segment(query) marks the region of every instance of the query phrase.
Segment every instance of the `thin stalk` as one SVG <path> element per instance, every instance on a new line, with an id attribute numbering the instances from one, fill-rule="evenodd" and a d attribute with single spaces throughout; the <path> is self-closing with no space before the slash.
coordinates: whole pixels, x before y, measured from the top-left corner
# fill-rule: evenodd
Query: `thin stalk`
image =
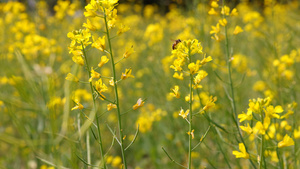
<path id="1" fill-rule="evenodd" d="M 121 144 L 120 144 L 122 156 L 123 164 L 125 169 L 127 169 L 127 165 L 124 151 L 123 140 L 123 132 L 121 120 L 121 115 L 119 102 L 118 91 L 117 83 L 114 83 L 114 88 L 116 104 L 117 108 L 118 120 L 118 124 L 120 139 L 119 139 Z M 116 82 L 116 73 L 114 59 L 112 51 L 112 47 L 111 42 L 110 35 L 108 27 L 107 18 L 105 12 L 105 8 L 104 11 L 104 19 L 105 23 L 106 31 L 109 47 L 109 51 L 111 59 L 111 61 L 113 72 L 113 81 Z"/>
<path id="2" fill-rule="evenodd" d="M 229 44 L 227 30 L 227 26 L 225 26 L 225 44 L 226 52 L 227 62 L 228 76 L 230 89 L 231 99 L 231 104 L 233 112 L 235 117 L 235 121 L 238 131 L 240 138 L 242 142 L 245 146 L 246 152 L 248 152 L 248 150 L 243 138 L 241 131 L 239 122 L 237 113 L 235 100 L 234 89 L 231 74 L 231 66 L 229 50 Z M 251 159 L 249 157 L 249 160 L 253 167 L 256 169 L 256 167 Z M 223 1 L 223 8 L 224 6 L 224 0 Z M 223 18 L 225 18 L 225 15 L 223 15 Z"/>
<path id="3" fill-rule="evenodd" d="M 106 169 L 106 167 L 104 157 L 104 153 L 102 143 L 102 141 L 100 127 L 99 122 L 97 117 L 96 116 L 97 125 L 97 129 L 99 137 L 99 143 L 100 147 L 99 145 L 101 156 L 101 161 L 102 159 L 104 169 Z M 90 68 L 87 58 L 86 52 L 83 43 L 82 45 L 84 58 L 85 60 L 86 66 L 88 73 L 89 78 L 91 77 Z M 92 97 L 93 99 L 93 106 L 95 113 L 97 110 L 96 104 L 95 97 Z M 92 95 L 94 92 L 93 86 L 91 81 L 90 83 L 90 87 Z"/>
<path id="4" fill-rule="evenodd" d="M 194 75 L 190 74 L 190 92 L 189 109 L 190 110 L 189 117 L 189 147 L 188 164 L 188 169 L 191 169 L 192 165 L 191 167 L 191 161 L 192 161 L 191 157 L 192 149 L 192 133 L 191 135 L 192 129 L 192 105 L 193 89 L 192 85 L 193 83 L 193 76 Z M 190 50 L 190 46 L 189 48 L 189 54 L 188 52 L 189 58 L 189 62 L 192 63 Z"/>
<path id="5" fill-rule="evenodd" d="M 261 137 L 261 145 L 260 158 L 259 165 L 259 169 L 262 169 L 263 165 L 261 164 L 265 161 L 264 156 L 264 143 L 265 139 L 263 134 Z M 261 120 L 262 124 L 264 124 L 264 120 L 263 113 L 261 110 Z M 266 163 L 265 164 L 266 166 Z"/>
<path id="6" fill-rule="evenodd" d="M 87 148 L 87 163 L 90 164 L 91 164 L 91 160 L 90 147 L 90 136 L 88 131 L 87 133 L 86 138 L 87 146 L 86 144 Z M 92 168 L 89 166 L 88 166 L 88 169 Z"/>

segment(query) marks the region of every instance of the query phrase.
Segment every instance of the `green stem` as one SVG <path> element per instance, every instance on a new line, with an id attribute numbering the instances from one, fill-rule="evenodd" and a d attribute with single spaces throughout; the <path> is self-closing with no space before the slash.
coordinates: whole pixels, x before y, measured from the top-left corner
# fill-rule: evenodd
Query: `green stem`
<path id="1" fill-rule="evenodd" d="M 193 100 L 192 102 L 193 92 L 193 85 L 192 87 L 193 81 L 193 76 L 194 75 L 190 74 L 190 92 L 189 109 L 190 110 L 189 117 L 189 134 L 190 132 L 189 137 L 189 147 L 188 164 L 188 169 L 191 169 L 192 168 L 191 164 L 192 158 L 191 160 L 192 146 L 192 133 L 191 135 L 192 129 L 192 104 Z M 193 63 L 192 62 L 190 50 L 190 45 L 189 48 L 189 54 L 188 52 L 189 59 L 189 63 Z"/>
<path id="2" fill-rule="evenodd" d="M 236 109 L 236 105 L 235 100 L 234 89 L 231 74 L 231 66 L 229 50 L 229 44 L 227 30 L 227 26 L 225 26 L 225 46 L 226 50 L 227 64 L 228 74 L 231 96 L 231 104 L 235 118 L 235 122 L 237 127 L 240 138 L 245 147 L 246 151 L 247 153 L 248 151 L 248 150 L 243 138 L 241 131 L 240 126 Z M 253 167 L 256 169 L 256 167 L 250 157 L 249 160 Z M 224 0 L 223 1 L 223 5 L 222 5 L 224 8 Z M 223 15 L 223 18 L 225 18 L 225 15 Z"/>
<path id="3" fill-rule="evenodd" d="M 265 159 L 264 158 L 264 144 L 265 138 L 264 140 L 264 135 L 261 135 L 261 145 L 260 158 L 259 165 L 259 169 L 262 169 L 263 165 L 262 164 Z M 264 118 L 262 110 L 261 112 L 261 121 L 263 125 L 264 123 Z"/>
<path id="4" fill-rule="evenodd" d="M 102 139 L 101 134 L 100 127 L 97 116 L 96 117 L 97 125 L 97 129 L 99 137 L 99 141 L 101 157 L 103 164 L 104 169 L 106 169 L 105 161 L 104 159 L 104 155 L 102 143 Z M 91 76 L 90 70 L 91 70 L 88 62 L 86 52 L 83 44 L 82 43 L 83 53 L 86 65 L 86 70 L 87 68 L 89 79 Z M 94 110 L 96 113 L 97 109 L 96 104 L 95 97 L 91 97 L 93 98 L 93 104 Z M 90 83 L 90 87 L 92 95 L 94 92 L 93 86 L 91 81 Z"/>
<path id="5" fill-rule="evenodd" d="M 125 169 L 127 169 L 127 165 L 124 151 L 123 140 L 123 132 L 121 120 L 121 116 L 120 109 L 118 93 L 117 83 L 114 83 L 114 88 L 116 103 L 115 103 L 117 107 L 118 119 L 118 124 L 120 139 L 120 144 L 122 156 L 123 164 Z M 104 19 L 105 23 L 106 31 L 109 47 L 111 59 L 112 66 L 113 72 L 113 81 L 116 82 L 116 73 L 114 59 L 112 51 L 112 47 L 111 42 L 110 35 L 108 27 L 107 18 L 105 12 L 105 8 L 104 10 Z"/>

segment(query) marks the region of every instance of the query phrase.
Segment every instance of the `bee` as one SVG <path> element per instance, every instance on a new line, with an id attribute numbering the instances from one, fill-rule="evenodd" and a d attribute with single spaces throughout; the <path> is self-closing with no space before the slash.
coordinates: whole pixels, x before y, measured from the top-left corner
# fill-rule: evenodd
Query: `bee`
<path id="1" fill-rule="evenodd" d="M 173 51 L 175 48 L 176 50 L 176 45 L 182 41 L 180 39 L 176 39 L 178 40 L 175 40 L 172 46 Z"/>

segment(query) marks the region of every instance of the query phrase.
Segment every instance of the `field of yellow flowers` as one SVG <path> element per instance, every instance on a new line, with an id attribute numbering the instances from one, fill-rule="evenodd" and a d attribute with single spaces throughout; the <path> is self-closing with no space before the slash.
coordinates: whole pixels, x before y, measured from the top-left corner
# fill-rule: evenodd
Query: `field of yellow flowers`
<path id="1" fill-rule="evenodd" d="M 300 168 L 300 117 L 299 113 L 300 81 L 300 2 L 290 0 L 283 3 L 273 0 L 264 0 L 261 4 L 251 3 L 246 0 L 234 5 L 225 0 L 192 1 L 183 7 L 179 3 L 170 4 L 164 15 L 156 5 L 144 5 L 130 2 L 122 3 L 117 0 L 91 0 L 87 2 L 58 0 L 53 9 L 49 7 L 47 1 L 41 0 L 36 2 L 34 11 L 25 4 L 14 1 L 0 3 L 0 91 L 0 169 L 18 168 L 39 169 L 67 168 L 74 169 L 80 168 L 149 169 L 185 168 L 190 169 L 213 168 L 268 168 L 293 169 Z"/>

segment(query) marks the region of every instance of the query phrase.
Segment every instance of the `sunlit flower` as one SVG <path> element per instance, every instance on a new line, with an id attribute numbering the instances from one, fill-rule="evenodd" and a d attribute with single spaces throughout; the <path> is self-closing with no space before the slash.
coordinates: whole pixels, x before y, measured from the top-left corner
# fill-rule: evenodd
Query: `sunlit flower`
<path id="1" fill-rule="evenodd" d="M 294 145 L 294 141 L 291 137 L 286 134 L 283 139 L 283 140 L 278 143 L 278 148 L 281 148 L 290 146 Z"/>
<path id="2" fill-rule="evenodd" d="M 170 94 L 175 97 L 178 98 L 180 98 L 179 87 L 177 84 L 174 88 L 175 89 L 171 89 L 172 92 Z"/>
<path id="3" fill-rule="evenodd" d="M 211 26 L 212 30 L 211 29 L 210 34 L 218 34 L 220 31 L 220 24 L 219 23 L 215 26 Z"/>
<path id="4" fill-rule="evenodd" d="M 214 107 L 215 107 L 215 102 L 217 101 L 217 97 L 215 96 L 216 97 L 210 96 L 210 98 L 207 102 L 205 106 L 203 108 L 204 111 L 206 111 L 211 108 Z"/>
<path id="5" fill-rule="evenodd" d="M 270 124 L 270 118 L 266 116 L 263 121 L 263 123 L 260 121 L 258 121 L 253 129 L 254 133 L 258 133 L 262 135 L 265 135 L 266 131 L 267 131 Z"/>
<path id="6" fill-rule="evenodd" d="M 181 108 L 179 115 L 180 116 L 185 119 L 187 119 L 188 114 L 189 116 L 189 111 L 191 110 L 187 109 L 185 113 L 184 110 Z"/>
<path id="7" fill-rule="evenodd" d="M 99 37 L 96 41 L 94 35 L 92 38 L 93 40 L 92 47 L 93 47 L 101 51 L 104 51 L 105 49 L 105 36 L 101 37 L 103 38 Z"/>
<path id="8" fill-rule="evenodd" d="M 121 78 L 123 80 L 124 80 L 130 77 L 135 78 L 133 77 L 135 76 L 131 75 L 132 69 L 130 68 L 128 69 L 127 70 L 126 68 L 125 73 L 122 73 Z"/>
<path id="9" fill-rule="evenodd" d="M 130 29 L 128 26 L 124 26 L 122 23 L 121 26 L 120 25 L 118 32 L 117 30 L 117 35 L 120 35 L 126 32 Z"/>
<path id="10" fill-rule="evenodd" d="M 296 139 L 300 138 L 300 126 L 298 126 L 298 131 L 295 127 L 293 134 L 294 134 L 294 138 Z"/>
<path id="11" fill-rule="evenodd" d="M 103 55 L 101 58 L 101 60 L 98 65 L 98 67 L 102 67 L 103 65 L 109 61 L 109 60 L 106 55 Z"/>
<path id="12" fill-rule="evenodd" d="M 280 115 L 276 114 L 278 113 L 282 113 L 283 111 L 282 107 L 280 106 L 276 106 L 274 109 L 274 107 L 270 105 L 269 107 L 268 105 L 267 109 L 264 109 L 264 110 L 266 114 L 266 116 L 269 116 L 271 118 L 275 118 L 280 119 Z"/>
<path id="13" fill-rule="evenodd" d="M 251 134 L 253 133 L 253 131 L 248 122 L 246 125 L 247 126 L 240 126 L 241 130 L 245 131 L 246 133 Z"/>
<path id="14" fill-rule="evenodd" d="M 221 14 L 224 15 L 228 16 L 230 12 L 230 8 L 226 6 L 224 6 L 223 8 L 222 6 Z"/>
<path id="15" fill-rule="evenodd" d="M 251 120 L 253 116 L 252 117 L 252 112 L 249 108 L 247 111 L 247 113 L 242 112 L 242 114 L 239 114 L 238 117 L 240 120 L 239 122 L 242 122 L 246 120 Z"/>
<path id="16" fill-rule="evenodd" d="M 227 25 L 227 21 L 224 17 L 224 19 L 220 19 L 219 22 L 220 25 L 224 27 Z"/>
<path id="17" fill-rule="evenodd" d="M 100 73 L 96 72 L 96 70 L 95 72 L 92 66 L 91 68 L 91 78 L 90 76 L 89 81 L 90 83 L 93 79 L 94 78 L 100 78 L 101 77 Z"/>
<path id="18" fill-rule="evenodd" d="M 232 154 L 236 156 L 236 158 L 240 158 L 249 159 L 249 155 L 246 151 L 246 149 L 243 143 L 239 143 L 239 147 L 240 153 L 239 151 L 235 151 L 231 152 L 234 153 Z"/>
<path id="19" fill-rule="evenodd" d="M 192 139 L 194 139 L 194 128 L 191 132 L 187 132 L 187 134 L 192 136 Z"/>
<path id="20" fill-rule="evenodd" d="M 144 104 L 144 102 L 140 97 L 135 105 L 133 105 L 133 110 L 139 109 L 138 108 L 143 106 Z"/>
<path id="21" fill-rule="evenodd" d="M 78 100 L 73 101 L 76 103 L 76 106 L 71 109 L 71 111 L 73 110 L 80 109 L 81 110 L 85 107 L 81 104 L 80 104 Z"/>
<path id="22" fill-rule="evenodd" d="M 183 73 L 178 74 L 176 71 L 173 75 L 173 78 L 180 79 L 178 80 L 183 80 L 184 78 L 183 77 Z"/>
<path id="23" fill-rule="evenodd" d="M 131 54 L 135 52 L 133 48 L 133 46 L 131 46 L 131 47 L 126 49 L 125 53 L 123 55 L 124 58 L 128 58 Z"/>
<path id="24" fill-rule="evenodd" d="M 66 80 L 78 82 L 79 80 L 76 76 L 70 73 L 68 73 L 66 79 L 65 77 Z"/>
<path id="25" fill-rule="evenodd" d="M 242 32 L 243 32 L 243 30 L 240 26 L 236 26 L 234 30 L 233 34 L 236 35 Z"/>
<path id="26" fill-rule="evenodd" d="M 103 99 L 104 97 L 105 99 L 105 96 L 101 94 L 103 93 L 101 92 L 104 92 L 108 90 L 107 86 L 102 82 L 102 79 L 98 79 L 100 80 L 96 81 L 94 85 L 96 89 Z"/>
<path id="27" fill-rule="evenodd" d="M 92 31 L 95 31 L 97 28 L 93 25 L 89 19 L 87 19 L 87 23 L 84 23 L 83 26 L 84 27 Z"/>
<path id="28" fill-rule="evenodd" d="M 113 108 L 117 108 L 118 107 L 114 104 L 110 103 L 107 105 L 107 110 L 109 111 L 113 109 Z"/>

